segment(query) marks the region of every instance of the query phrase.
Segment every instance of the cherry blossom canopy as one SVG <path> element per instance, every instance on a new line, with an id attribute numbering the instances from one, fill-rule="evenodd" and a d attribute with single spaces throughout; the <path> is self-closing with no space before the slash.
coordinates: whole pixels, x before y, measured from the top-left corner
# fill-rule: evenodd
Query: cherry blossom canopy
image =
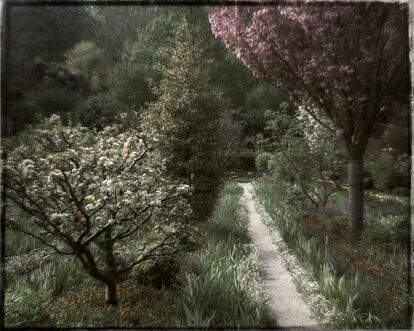
<path id="1" fill-rule="evenodd" d="M 290 95 L 293 101 L 302 106 L 322 123 L 321 111 L 335 125 L 337 132 L 345 135 L 345 141 L 349 142 L 348 150 L 353 153 L 356 147 L 351 141 L 358 140 L 359 149 L 365 149 L 373 124 L 386 118 L 392 105 L 407 91 L 407 85 L 403 86 L 407 81 L 408 55 L 406 6 L 395 4 L 365 3 L 300 3 L 288 4 L 284 3 L 279 5 L 229 6 L 216 7 L 210 11 L 209 17 L 214 35 L 223 40 L 227 48 L 237 56 L 256 76 L 266 79 Z M 355 125 L 362 121 L 365 125 Z"/>

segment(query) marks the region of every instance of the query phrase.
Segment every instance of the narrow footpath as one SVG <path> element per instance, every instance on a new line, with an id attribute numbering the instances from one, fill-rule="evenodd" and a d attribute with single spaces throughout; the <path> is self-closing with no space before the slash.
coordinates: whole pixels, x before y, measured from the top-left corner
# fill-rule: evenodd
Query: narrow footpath
<path id="1" fill-rule="evenodd" d="M 244 183 L 240 186 L 244 189 L 244 195 L 249 223 L 248 230 L 254 244 L 259 252 L 259 256 L 264 268 L 265 274 L 263 278 L 263 289 L 269 301 L 267 302 L 270 312 L 277 322 L 277 327 L 318 327 L 317 323 L 311 317 L 310 310 L 296 290 L 291 276 L 284 264 L 283 259 L 279 253 L 277 246 L 273 243 L 268 229 L 262 221 L 261 217 L 256 209 L 252 194 L 253 188 L 251 183 Z"/>

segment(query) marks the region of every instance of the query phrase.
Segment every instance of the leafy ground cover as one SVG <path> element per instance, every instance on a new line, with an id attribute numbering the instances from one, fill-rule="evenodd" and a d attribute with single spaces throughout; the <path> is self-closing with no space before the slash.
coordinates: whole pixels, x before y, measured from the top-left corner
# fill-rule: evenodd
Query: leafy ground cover
<path id="1" fill-rule="evenodd" d="M 335 193 L 329 203 L 319 210 L 300 213 L 284 205 L 283 194 L 275 182 L 263 179 L 256 182 L 255 188 L 261 202 L 274 221 L 274 225 L 279 227 L 286 242 L 305 265 L 319 285 L 320 290 L 330 301 L 335 303 L 345 318 L 341 327 L 393 328 L 409 328 L 409 312 L 408 261 L 407 257 L 409 226 L 408 199 L 368 191 L 366 201 L 366 228 L 362 240 L 356 245 L 351 245 L 349 240 L 350 232 L 346 215 L 346 191 L 342 190 Z"/>

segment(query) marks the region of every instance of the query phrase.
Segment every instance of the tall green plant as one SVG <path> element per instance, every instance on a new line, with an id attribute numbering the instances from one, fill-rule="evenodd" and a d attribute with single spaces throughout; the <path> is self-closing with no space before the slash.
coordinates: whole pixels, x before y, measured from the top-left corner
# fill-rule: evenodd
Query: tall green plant
<path id="1" fill-rule="evenodd" d="M 154 67 L 161 77 L 161 81 L 154 89 L 157 100 L 149 105 L 143 120 L 143 128 L 157 136 L 159 141 L 157 145 L 166 161 L 167 170 L 172 177 L 182 179 L 193 186 L 192 208 L 196 218 L 206 218 L 211 208 L 221 169 L 222 159 L 221 149 L 224 142 L 220 140 L 220 115 L 226 108 L 226 104 L 219 92 L 208 83 L 209 78 L 202 46 L 191 30 L 186 20 L 182 18 L 177 24 L 172 46 L 162 47 L 157 54 L 157 63 Z"/>

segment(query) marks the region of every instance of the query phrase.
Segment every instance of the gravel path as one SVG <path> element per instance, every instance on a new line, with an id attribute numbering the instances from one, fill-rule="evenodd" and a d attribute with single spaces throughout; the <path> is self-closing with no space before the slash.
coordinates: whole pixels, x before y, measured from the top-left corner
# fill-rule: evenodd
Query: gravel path
<path id="1" fill-rule="evenodd" d="M 278 251 L 278 247 L 273 243 L 268 229 L 263 223 L 256 209 L 252 194 L 253 187 L 251 183 L 244 183 L 240 186 L 244 189 L 244 195 L 249 223 L 248 229 L 253 242 L 258 250 L 265 272 L 263 279 L 263 289 L 268 299 L 268 306 L 271 313 L 277 322 L 278 327 L 317 327 L 317 323 L 311 318 L 311 314 L 309 309 L 296 290 L 290 274 L 285 267 L 283 260 Z"/>

